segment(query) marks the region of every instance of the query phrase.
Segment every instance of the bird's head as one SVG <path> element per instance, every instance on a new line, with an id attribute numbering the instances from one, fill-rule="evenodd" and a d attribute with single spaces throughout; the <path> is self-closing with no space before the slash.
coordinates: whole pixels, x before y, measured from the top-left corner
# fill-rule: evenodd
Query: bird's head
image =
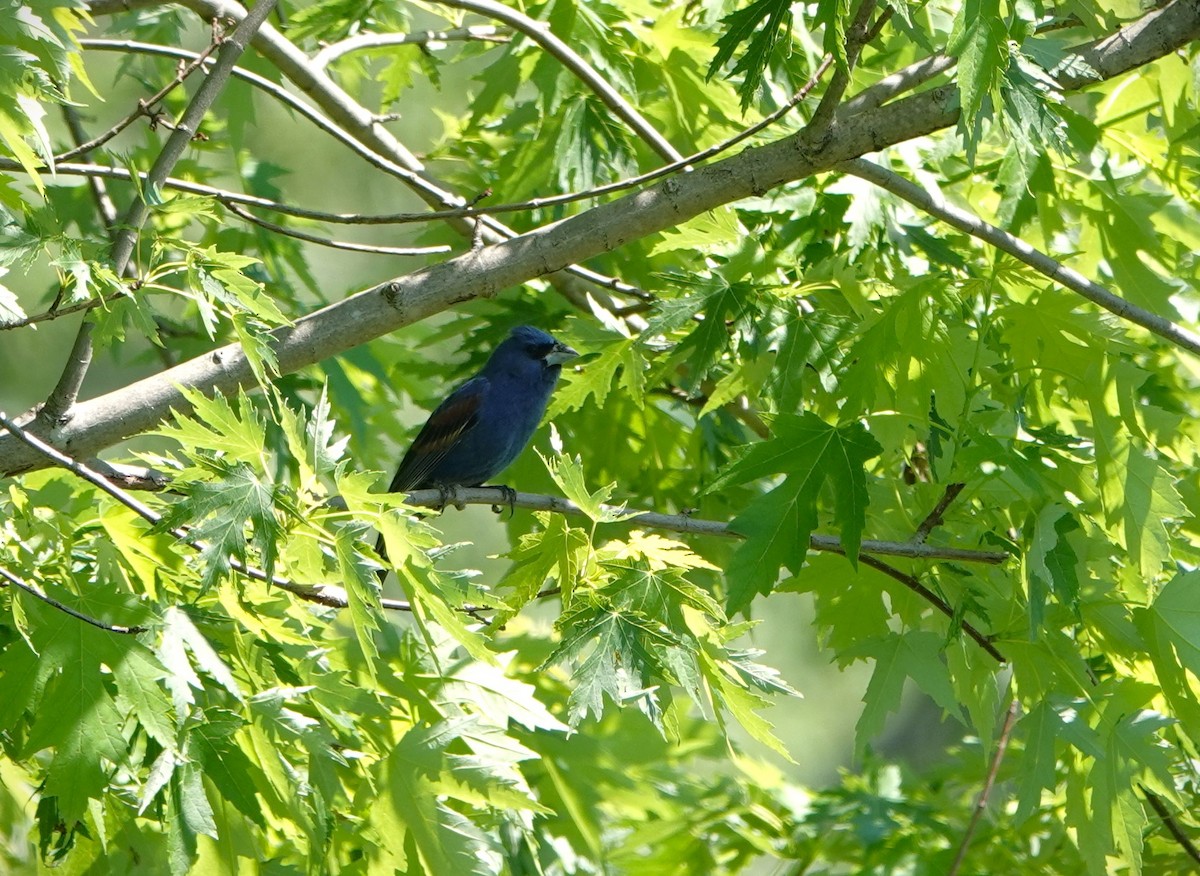
<path id="1" fill-rule="evenodd" d="M 531 366 L 537 365 L 540 370 L 548 371 L 556 379 L 562 364 L 580 355 L 574 349 L 556 340 L 549 334 L 532 326 L 522 325 L 513 329 L 508 337 L 496 349 L 488 363 L 488 369 L 499 368 L 506 371 L 527 373 Z"/>

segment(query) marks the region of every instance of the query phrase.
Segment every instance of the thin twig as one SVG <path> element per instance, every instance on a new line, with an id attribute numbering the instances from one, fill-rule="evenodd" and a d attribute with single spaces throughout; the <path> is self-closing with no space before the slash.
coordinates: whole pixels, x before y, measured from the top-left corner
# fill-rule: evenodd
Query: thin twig
<path id="1" fill-rule="evenodd" d="M 97 628 L 114 633 L 132 635 L 146 632 L 148 628 L 140 626 L 125 626 L 106 623 L 76 610 L 68 606 L 45 593 L 40 587 L 19 577 L 4 567 L 0 566 L 0 577 L 5 580 L 0 582 L 0 586 L 5 586 L 5 582 L 12 585 L 49 605 L 57 610 Z"/>
<path id="2" fill-rule="evenodd" d="M 1007 553 L 881 540 L 862 540 L 860 550 L 865 553 L 916 559 L 982 563 L 994 565 L 1006 562 L 1010 558 Z M 602 509 L 609 513 L 635 515 L 621 522 L 632 525 L 673 532 L 733 538 L 743 538 L 722 521 L 701 519 L 689 515 L 631 511 L 623 506 L 603 505 Z M 512 495 L 497 487 L 456 487 L 443 491 L 435 489 L 418 490 L 407 493 L 406 503 L 418 507 L 439 507 L 443 505 L 486 505 L 509 506 Z M 573 516 L 583 516 L 585 512 L 568 499 L 552 495 L 516 492 L 511 504 L 517 507 Z M 845 553 L 841 539 L 835 536 L 815 534 L 810 537 L 810 549 L 821 552 Z M 943 603 L 938 607 L 952 615 L 953 611 Z"/>
<path id="3" fill-rule="evenodd" d="M 864 45 L 877 33 L 890 18 L 892 10 L 888 9 L 881 15 L 876 27 L 868 27 L 869 23 L 878 0 L 863 0 L 853 22 L 847 33 L 845 66 L 838 65 L 824 94 L 805 127 L 805 141 L 810 144 L 817 144 L 827 136 L 837 108 L 850 82 L 851 75 Z"/>
<path id="4" fill-rule="evenodd" d="M 954 860 L 946 876 L 957 876 L 965 857 L 979 822 L 986 808 L 988 800 L 1010 741 L 1011 733 L 1020 711 L 1019 702 L 1014 698 L 1010 703 L 1006 716 L 986 778 L 963 836 L 960 843 Z"/>
<path id="5" fill-rule="evenodd" d="M 234 203 L 227 203 L 226 208 L 241 218 L 253 224 L 279 234 L 330 248 L 390 256 L 420 256 L 449 253 L 452 248 L 448 245 L 438 245 L 423 247 L 397 247 L 381 246 L 334 240 L 310 234 L 280 225 L 258 217 Z"/>
<path id="6" fill-rule="evenodd" d="M 944 522 L 943 517 L 945 512 L 967 485 L 963 483 L 951 483 L 946 486 L 943 496 L 917 528 L 911 540 L 915 543 L 923 544 L 933 530 Z"/>
<path id="7" fill-rule="evenodd" d="M 143 116 L 153 118 L 152 109 L 178 87 L 218 49 L 221 43 L 218 33 L 214 30 L 214 37 L 211 43 L 203 52 L 196 54 L 185 64 L 180 67 L 173 78 L 157 92 L 148 99 L 140 100 L 134 110 L 103 133 L 93 138 L 80 143 L 73 148 L 55 157 L 55 162 L 68 161 L 76 157 L 85 155 L 111 140 Z"/>
<path id="8" fill-rule="evenodd" d="M 88 176 L 87 181 L 107 234 L 111 240 L 113 229 L 118 217 L 117 209 L 107 191 L 106 184 L 102 178 Z M 64 103 L 62 107 L 63 115 L 73 139 L 78 143 L 82 143 L 87 139 L 76 107 L 69 103 Z M 55 162 L 66 160 L 60 157 Z M 81 149 L 80 155 L 86 151 Z"/>
<path id="9" fill-rule="evenodd" d="M 117 291 L 101 298 L 94 298 L 64 307 L 52 307 L 46 311 L 0 325 L 0 331 L 11 330 L 42 322 L 50 321 L 83 311 L 87 311 L 106 304 L 111 303 L 128 294 L 124 291 Z"/>
<path id="10" fill-rule="evenodd" d="M 1043 275 L 1121 318 L 1144 328 L 1194 355 L 1200 355 L 1200 336 L 1169 320 L 1135 305 L 1090 280 L 1027 243 L 964 209 L 953 206 L 934 193 L 925 190 L 888 169 L 862 158 L 856 158 L 839 164 L 835 169 L 860 177 L 888 191 L 934 217 L 1011 255 Z"/>
<path id="11" fill-rule="evenodd" d="M 470 26 L 410 33 L 360 33 L 326 46 L 312 58 L 312 64 L 318 69 L 324 69 L 335 60 L 352 52 L 385 48 L 402 45 L 427 46 L 431 43 L 474 40 L 487 42 L 506 43 L 511 41 L 512 28 L 489 25 Z"/>
<path id="12" fill-rule="evenodd" d="M 1195 863 L 1200 864 L 1200 849 L 1184 832 L 1174 819 L 1165 804 L 1159 796 L 1151 791 L 1144 785 L 1138 785 L 1141 791 L 1147 801 L 1163 822 L 1169 832 Z"/>
<path id="13" fill-rule="evenodd" d="M 228 38 L 222 39 L 215 63 L 199 87 L 148 173 L 147 182 L 150 191 L 154 191 L 165 181 L 195 135 L 199 132 L 204 116 L 224 87 L 237 60 L 248 45 L 254 33 L 264 22 L 278 0 L 258 0 Z M 79 329 L 66 365 L 56 385 L 46 400 L 38 416 L 44 423 L 60 425 L 75 403 L 92 359 L 92 334 L 94 322 L 85 319 Z M 115 274 L 123 275 L 129 263 L 140 231 L 149 214 L 150 207 L 143 197 L 134 199 L 122 219 L 112 247 L 111 258 Z"/>
<path id="14" fill-rule="evenodd" d="M 935 607 L 951 620 L 955 620 L 955 611 L 948 603 L 914 577 L 865 553 L 859 553 L 859 561 L 889 576 L 903 584 Z M 960 622 L 962 630 L 1000 664 L 1007 663 L 1007 658 L 992 644 L 991 640 L 963 618 Z"/>
<path id="15" fill-rule="evenodd" d="M 677 161 L 682 158 L 680 152 L 611 85 L 609 78 L 604 77 L 566 43 L 552 32 L 547 23 L 537 21 L 513 8 L 491 0 L 436 0 L 437 4 L 471 11 L 503 22 L 533 40 L 593 91 L 604 104 L 666 161 Z"/>
<path id="16" fill-rule="evenodd" d="M 102 475 L 60 451 L 18 425 L 0 411 L 0 426 L 42 455 L 98 488 L 153 525 L 160 525 L 162 516 Z M 268 575 L 262 570 L 231 557 L 229 561 L 231 568 L 250 578 L 276 586 L 303 599 L 334 608 L 346 608 L 350 604 L 345 589 L 337 586 L 300 584 L 276 575 Z M 208 543 L 191 536 L 185 528 L 177 527 L 166 531 L 198 553 L 209 549 Z M 406 601 L 383 598 L 380 604 L 387 610 L 412 611 L 412 605 Z M 476 611 L 479 607 L 464 607 Z"/>

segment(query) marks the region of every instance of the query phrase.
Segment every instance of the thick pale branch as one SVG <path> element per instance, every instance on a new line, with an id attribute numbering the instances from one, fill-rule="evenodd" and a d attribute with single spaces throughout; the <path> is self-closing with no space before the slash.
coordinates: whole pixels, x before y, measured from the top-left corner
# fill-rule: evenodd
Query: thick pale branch
<path id="1" fill-rule="evenodd" d="M 894 194 L 925 212 L 1004 251 L 1056 282 L 1125 320 L 1141 326 L 1193 354 L 1200 355 L 1200 336 L 1187 329 L 1127 301 L 1042 252 L 1023 240 L 989 223 L 966 210 L 947 203 L 937 195 L 923 189 L 893 172 L 865 159 L 859 158 L 841 164 L 838 169 L 862 178 Z"/>
<path id="2" fill-rule="evenodd" d="M 959 113 L 956 88 L 945 85 L 832 124 L 829 138 L 816 150 L 807 150 L 799 135 L 753 149 L 535 231 L 447 261 L 366 290 L 301 319 L 295 326 L 275 331 L 273 341 L 281 373 L 290 373 L 470 299 L 486 297 L 678 224 L 711 209 L 832 168 L 850 159 L 954 125 Z M 75 455 L 89 456 L 119 440 L 153 427 L 172 408 L 187 409 L 180 386 L 230 392 L 253 383 L 253 375 L 242 348 L 232 344 L 109 394 L 77 405 L 71 422 L 40 433 Z M 1172 41 L 1155 43 L 1164 53 L 1200 36 L 1200 4 L 1176 2 L 1147 16 L 1149 20 L 1167 19 L 1176 26 Z M 44 459 L 11 437 L 0 439 L 0 475 L 45 466 Z M 1096 69 L 1121 70 L 1146 52 L 1135 40 L 1113 42 Z M 1147 26 L 1143 18 L 1136 32 L 1158 38 L 1161 28 Z"/>
<path id="3" fill-rule="evenodd" d="M 1009 560 L 1008 553 L 929 545 L 912 541 L 902 542 L 868 539 L 862 542 L 860 550 L 864 553 L 919 559 L 999 564 Z M 621 522 L 636 526 L 682 533 L 734 538 L 743 538 L 723 521 L 701 519 L 685 515 L 674 515 L 655 512 L 638 512 L 617 506 L 603 506 L 610 512 L 636 515 Z M 509 504 L 509 498 L 503 490 L 493 487 L 451 488 L 447 493 L 435 489 L 414 491 L 406 495 L 406 503 L 420 507 L 439 507 L 444 503 L 452 505 L 481 505 L 504 506 Z M 574 516 L 584 516 L 585 512 L 569 500 L 551 495 L 516 492 L 512 504 L 517 507 Z M 834 536 L 814 534 L 810 539 L 810 549 L 821 552 L 845 553 L 841 540 Z"/>

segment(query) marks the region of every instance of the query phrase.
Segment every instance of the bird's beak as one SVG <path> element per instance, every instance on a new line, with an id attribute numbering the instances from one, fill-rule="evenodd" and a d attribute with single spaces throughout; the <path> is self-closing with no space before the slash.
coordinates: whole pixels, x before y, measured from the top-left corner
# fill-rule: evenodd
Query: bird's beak
<path id="1" fill-rule="evenodd" d="M 579 353 L 572 348 L 564 344 L 556 342 L 554 346 L 548 354 L 544 357 L 544 361 L 550 366 L 559 365 L 578 357 Z"/>

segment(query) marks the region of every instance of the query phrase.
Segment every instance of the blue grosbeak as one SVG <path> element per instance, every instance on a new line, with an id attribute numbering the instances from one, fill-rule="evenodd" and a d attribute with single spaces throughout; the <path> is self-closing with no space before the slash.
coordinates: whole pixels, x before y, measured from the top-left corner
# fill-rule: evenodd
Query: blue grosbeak
<path id="1" fill-rule="evenodd" d="M 480 372 L 457 387 L 432 413 L 403 458 L 389 488 L 389 492 L 406 492 L 417 489 L 480 485 L 509 466 L 525 448 L 542 418 L 564 362 L 576 357 L 579 353 L 535 327 L 518 325 L 495 350 Z M 382 535 L 377 544 L 377 552 L 384 558 Z"/>

